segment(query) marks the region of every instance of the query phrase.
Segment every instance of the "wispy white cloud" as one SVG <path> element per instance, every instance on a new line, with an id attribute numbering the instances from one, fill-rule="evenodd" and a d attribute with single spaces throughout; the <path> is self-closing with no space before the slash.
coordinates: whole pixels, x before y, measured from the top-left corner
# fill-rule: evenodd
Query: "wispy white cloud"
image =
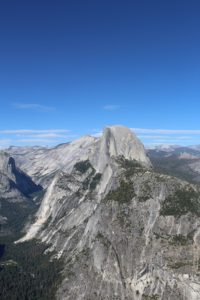
<path id="1" fill-rule="evenodd" d="M 10 130 L 0 130 L 0 134 L 61 134 L 68 133 L 71 131 L 67 129 L 48 129 L 42 130 L 44 129 L 40 130 L 36 129 L 37 130 L 33 129 L 19 129 L 15 130 L 17 129 L 12 130 L 8 129 Z"/>
<path id="2" fill-rule="evenodd" d="M 14 130 L 11 129 L 7 130 L 0 130 L 0 148 L 5 148 L 11 145 L 36 145 L 40 146 L 47 145 L 54 145 L 70 141 L 76 138 L 78 136 L 75 134 L 71 133 L 71 131 L 67 129 L 12 129 Z"/>
<path id="3" fill-rule="evenodd" d="M 114 111 L 119 109 L 121 107 L 118 105 L 113 105 L 115 104 L 111 105 L 113 104 L 110 104 L 103 106 L 103 109 L 109 111 Z"/>
<path id="4" fill-rule="evenodd" d="M 35 103 L 13 103 L 12 106 L 17 109 L 26 110 L 32 110 L 42 112 L 51 112 L 55 110 L 55 108 L 50 106 L 43 105 Z"/>
<path id="5" fill-rule="evenodd" d="M 200 131 L 199 129 L 193 130 L 187 129 L 181 130 L 183 129 L 157 129 L 137 128 L 131 128 L 138 136 L 146 146 L 166 144 L 169 145 L 180 145 L 184 146 L 185 145 L 200 144 Z"/>
<path id="6" fill-rule="evenodd" d="M 63 134 L 53 133 L 43 133 L 41 134 L 33 134 L 29 135 L 29 137 L 34 138 L 46 138 L 44 139 L 49 138 L 64 138 L 67 136 Z"/>
<path id="7" fill-rule="evenodd" d="M 134 132 L 138 134 L 142 133 L 143 134 L 185 134 L 200 135 L 200 130 L 185 130 L 169 129 L 154 129 L 138 128 L 131 128 Z"/>
<path id="8" fill-rule="evenodd" d="M 131 128 L 136 134 L 141 141 L 147 146 L 166 144 L 169 145 L 185 145 L 200 144 L 200 130 L 191 130 L 163 129 L 157 129 L 137 128 Z M 99 129 L 93 129 L 90 131 L 92 136 L 99 137 L 102 135 L 102 131 Z"/>
<path id="9" fill-rule="evenodd" d="M 149 140 L 155 139 L 159 139 L 157 140 L 163 139 L 163 135 L 155 135 L 141 134 L 136 135 L 141 139 L 151 139 Z M 172 137 L 165 136 L 165 138 L 169 138 L 169 139 Z"/>
<path id="10" fill-rule="evenodd" d="M 69 134 L 65 134 L 49 133 L 44 134 L 46 133 L 42 134 L 31 134 L 27 135 L 23 134 L 17 134 L 17 137 L 25 137 L 25 138 L 27 137 L 33 139 L 50 139 L 48 138 L 53 139 L 51 138 L 59 140 L 60 139 L 73 139 L 77 137 L 78 135 Z"/>
<path id="11" fill-rule="evenodd" d="M 0 149 L 6 148 L 7 147 L 11 144 L 11 140 L 9 139 L 0 139 Z"/>
<path id="12" fill-rule="evenodd" d="M 41 139 L 37 138 L 33 139 L 30 138 L 26 139 L 20 139 L 16 141 L 20 144 L 22 143 L 23 144 L 41 145 L 45 145 L 54 144 L 58 142 L 56 139 L 45 139 L 47 138 Z"/>
<path id="13" fill-rule="evenodd" d="M 102 134 L 102 130 L 98 128 L 94 128 L 90 130 L 89 133 L 91 136 L 96 137 L 100 137 Z"/>
<path id="14" fill-rule="evenodd" d="M 166 140 L 172 140 L 172 138 L 176 140 L 190 140 L 199 139 L 200 137 L 200 135 L 194 136 L 195 135 L 189 136 L 170 135 L 172 136 L 161 135 L 157 136 L 158 135 L 154 135 L 142 134 L 144 135 L 138 134 L 138 137 L 141 139 L 150 139 L 150 140 L 154 139 L 159 140 L 163 140 L 163 138 Z"/>
<path id="15" fill-rule="evenodd" d="M 93 137 L 101 137 L 102 135 L 102 131 L 101 131 L 99 132 L 98 132 L 91 134 Z"/>

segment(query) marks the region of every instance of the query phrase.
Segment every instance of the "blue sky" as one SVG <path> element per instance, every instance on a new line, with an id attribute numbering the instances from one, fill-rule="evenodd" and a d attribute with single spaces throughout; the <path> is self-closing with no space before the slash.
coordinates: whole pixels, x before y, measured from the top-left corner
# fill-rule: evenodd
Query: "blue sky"
<path id="1" fill-rule="evenodd" d="M 0 130 L 0 148 L 9 145 L 51 145 L 71 140 L 85 134 L 98 134 L 105 125 L 120 124 L 133 128 L 137 128 L 136 132 L 145 144 L 200 144 L 200 124 L 199 120 L 200 102 L 200 0 L 140 0 L 62 1 L 19 1 L 10 0 L 0 2 L 0 99 L 1 107 Z"/>

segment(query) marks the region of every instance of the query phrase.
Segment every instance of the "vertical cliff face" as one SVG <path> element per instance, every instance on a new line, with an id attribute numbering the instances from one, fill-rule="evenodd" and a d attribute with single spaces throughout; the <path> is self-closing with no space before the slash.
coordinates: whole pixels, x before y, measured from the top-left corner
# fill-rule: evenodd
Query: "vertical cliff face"
<path id="1" fill-rule="evenodd" d="M 20 193 L 25 197 L 32 193 L 36 192 L 41 190 L 41 187 L 37 185 L 33 182 L 31 178 L 18 168 L 16 167 L 15 160 L 6 153 L 4 152 L 0 152 L 0 175 L 1 179 L 0 184 L 0 192 L 4 198 L 11 197 L 9 198 L 19 195 Z"/>
<path id="2" fill-rule="evenodd" d="M 30 224 L 26 234 L 18 243 L 35 238 L 48 244 L 48 251 L 56 250 L 56 258 L 62 257 L 65 261 L 64 278 L 57 292 L 57 298 L 64 300 L 112 299 L 119 300 L 144 300 L 149 299 L 175 300 L 179 299 L 190 300 L 200 299 L 200 220 L 200 191 L 198 186 L 190 184 L 185 181 L 156 172 L 152 168 L 143 146 L 129 129 L 119 126 L 105 128 L 101 138 L 93 140 L 88 149 L 84 148 L 84 155 L 75 160 L 69 171 L 59 171 L 53 179 L 46 192 L 33 224 Z M 77 157 L 77 147 L 75 153 L 71 152 L 72 157 Z"/>
<path id="3" fill-rule="evenodd" d="M 102 172 L 104 170 L 105 166 L 109 164 L 111 158 L 123 156 L 125 159 L 138 161 L 147 166 L 151 165 L 149 160 L 145 152 L 144 146 L 142 144 L 135 135 L 129 128 L 121 126 L 112 126 L 104 129 L 103 134 L 100 140 L 99 140 L 97 148 L 94 154 L 93 164 Z"/>
<path id="4" fill-rule="evenodd" d="M 33 193 L 40 191 L 41 187 L 37 185 L 33 182 L 31 178 L 18 168 L 16 167 L 14 159 L 4 152 L 0 152 L 0 236 L 7 236 L 14 234 L 19 234 L 19 232 L 27 218 L 30 212 L 36 211 L 36 205 L 32 200 L 30 196 Z"/>

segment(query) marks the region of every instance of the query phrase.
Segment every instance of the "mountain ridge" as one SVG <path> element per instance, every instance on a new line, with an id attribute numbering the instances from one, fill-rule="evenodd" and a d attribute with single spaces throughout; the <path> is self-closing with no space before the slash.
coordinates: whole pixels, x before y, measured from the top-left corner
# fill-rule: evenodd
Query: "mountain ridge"
<path id="1" fill-rule="evenodd" d="M 46 149 L 42 148 L 34 148 L 33 150 L 25 148 L 21 154 L 14 149 L 7 150 L 16 160 L 19 167 L 27 173 L 37 183 L 46 186 L 49 184 L 48 175 L 52 174 L 61 169 L 66 172 L 71 172 L 75 163 L 81 160 L 90 160 L 96 169 L 97 169 L 101 172 L 108 162 L 110 157 L 118 155 L 123 154 L 123 145 L 121 141 L 126 137 L 127 137 L 128 144 L 126 145 L 127 153 L 124 153 L 125 157 L 130 159 L 134 158 L 150 166 L 151 164 L 145 153 L 145 150 L 142 144 L 132 132 L 131 130 L 123 126 L 116 125 L 118 126 L 112 126 L 105 128 L 103 135 L 99 138 L 90 136 L 84 136 L 77 140 L 64 144 L 59 147 L 50 148 Z M 115 143 L 117 148 L 113 149 Z M 132 146 L 134 150 L 130 150 Z M 110 141 L 109 145 L 106 143 Z M 110 139 L 108 138 L 110 133 Z"/>

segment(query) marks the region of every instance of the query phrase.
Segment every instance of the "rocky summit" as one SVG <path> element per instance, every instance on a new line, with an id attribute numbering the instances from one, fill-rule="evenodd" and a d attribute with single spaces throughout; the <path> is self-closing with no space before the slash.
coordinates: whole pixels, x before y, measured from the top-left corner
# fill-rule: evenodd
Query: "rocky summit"
<path id="1" fill-rule="evenodd" d="M 122 126 L 111 126 L 104 129 L 102 136 L 98 138 L 87 136 L 71 143 L 61 145 L 51 149 L 39 148 L 22 149 L 22 153 L 18 148 L 11 148 L 6 151 L 16 160 L 16 165 L 29 175 L 36 183 L 43 185 L 44 191 L 41 197 L 38 209 L 33 218 L 27 221 L 23 236 L 15 241 L 15 245 L 22 245 L 33 239 L 46 245 L 45 253 L 51 254 L 51 260 L 63 260 L 63 266 L 61 279 L 55 290 L 55 297 L 59 300 L 173 300 L 181 299 L 188 300 L 200 300 L 200 188 L 197 182 L 188 181 L 180 176 L 163 171 L 148 157 L 142 144 L 130 129 Z"/>

